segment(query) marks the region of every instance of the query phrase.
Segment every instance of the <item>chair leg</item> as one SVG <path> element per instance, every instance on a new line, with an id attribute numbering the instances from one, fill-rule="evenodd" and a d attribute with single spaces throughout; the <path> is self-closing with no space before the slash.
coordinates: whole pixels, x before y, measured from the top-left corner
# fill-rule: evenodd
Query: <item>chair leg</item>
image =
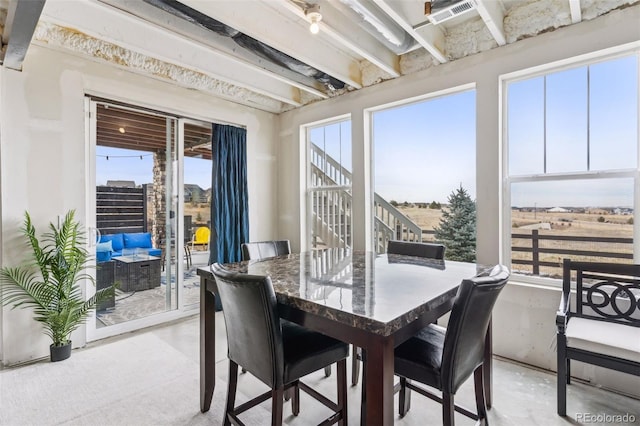
<path id="1" fill-rule="evenodd" d="M 454 418 L 455 409 L 454 402 L 454 395 L 452 394 L 443 392 L 442 398 L 443 420 L 443 426 L 454 426 L 455 423 Z"/>
<path id="2" fill-rule="evenodd" d="M 338 426 L 348 426 L 348 414 L 347 409 L 348 405 L 347 396 L 347 374 L 346 359 L 342 359 L 337 364 L 337 373 L 336 377 L 337 383 L 337 401 L 338 409 L 341 413 L 341 419 L 338 423 Z"/>
<path id="3" fill-rule="evenodd" d="M 566 389 L 568 380 L 567 373 L 567 368 L 568 364 L 566 358 L 566 337 L 561 334 L 557 334 L 557 414 L 561 416 L 566 416 Z"/>
<path id="4" fill-rule="evenodd" d="M 483 373 L 484 369 L 482 364 L 474 372 L 474 379 L 475 393 L 477 413 L 479 418 L 480 426 L 488 426 L 487 415 L 487 410 L 484 392 L 484 375 Z"/>
<path id="5" fill-rule="evenodd" d="M 571 363 L 570 359 L 566 358 L 566 382 L 567 384 L 571 384 Z"/>
<path id="6" fill-rule="evenodd" d="M 366 419 L 366 415 L 367 395 L 366 391 L 367 387 L 367 378 L 366 369 L 367 368 L 363 367 L 362 377 L 361 394 L 361 409 L 360 411 L 361 419 Z M 363 363 L 366 362 L 366 352 L 362 348 L 360 351 L 361 358 L 363 361 Z"/>
<path id="7" fill-rule="evenodd" d="M 228 426 L 231 424 L 229 419 L 228 414 L 234 411 L 235 405 L 235 399 L 237 387 L 238 368 L 238 364 L 230 360 L 229 361 L 229 376 L 228 381 L 227 402 L 223 422 L 224 426 Z"/>
<path id="8" fill-rule="evenodd" d="M 328 366 L 324 368 L 325 377 L 330 377 L 331 375 L 331 366 Z"/>
<path id="9" fill-rule="evenodd" d="M 298 416 L 300 411 L 300 390 L 299 381 L 296 381 L 293 387 L 289 389 L 291 392 L 292 408 L 292 412 L 294 416 Z"/>
<path id="10" fill-rule="evenodd" d="M 407 386 L 408 380 L 404 377 L 400 377 L 399 405 L 399 414 L 401 418 L 405 416 L 410 409 L 411 397 L 411 390 Z"/>
<path id="11" fill-rule="evenodd" d="M 271 421 L 272 426 L 281 426 L 283 419 L 283 396 L 284 392 L 282 387 L 276 389 L 272 389 L 272 423 Z"/>
<path id="12" fill-rule="evenodd" d="M 356 386 L 358 383 L 360 372 L 360 363 L 358 357 L 358 348 L 354 345 L 352 345 L 352 386 Z"/>

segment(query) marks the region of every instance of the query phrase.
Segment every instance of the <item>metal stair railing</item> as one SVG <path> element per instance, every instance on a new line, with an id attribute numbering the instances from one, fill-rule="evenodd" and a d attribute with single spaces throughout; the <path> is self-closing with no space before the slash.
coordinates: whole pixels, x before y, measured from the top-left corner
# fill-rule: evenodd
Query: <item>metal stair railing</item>
<path id="1" fill-rule="evenodd" d="M 352 243 L 351 227 L 352 205 L 352 196 L 351 191 L 352 173 L 321 149 L 316 144 L 311 144 L 311 187 L 309 191 L 313 228 L 312 232 L 314 241 L 319 238 L 328 246 L 343 247 L 351 247 Z M 422 241 L 422 231 L 419 226 L 378 194 L 374 192 L 374 204 L 375 218 L 374 227 L 376 252 L 385 253 L 388 240 Z"/>

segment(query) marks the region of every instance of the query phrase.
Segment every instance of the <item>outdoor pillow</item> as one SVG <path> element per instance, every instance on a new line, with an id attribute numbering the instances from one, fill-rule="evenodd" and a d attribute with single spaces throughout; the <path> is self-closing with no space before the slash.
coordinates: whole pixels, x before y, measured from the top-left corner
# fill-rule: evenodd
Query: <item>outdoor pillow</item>
<path id="1" fill-rule="evenodd" d="M 96 262 L 103 262 L 110 261 L 112 257 L 112 252 L 110 251 L 100 251 L 96 253 Z"/>
<path id="2" fill-rule="evenodd" d="M 103 242 L 96 244 L 96 251 L 97 253 L 104 252 L 113 252 L 113 245 L 111 240 L 109 241 Z"/>
<path id="3" fill-rule="evenodd" d="M 112 247 L 113 251 L 119 252 L 120 251 L 124 248 L 124 245 L 123 234 L 119 233 L 118 234 L 114 234 L 104 235 L 101 236 L 100 241 L 101 243 L 109 241 L 113 242 L 112 243 Z"/>
<path id="4" fill-rule="evenodd" d="M 123 233 L 124 243 L 125 248 L 152 248 L 151 235 L 150 233 Z"/>

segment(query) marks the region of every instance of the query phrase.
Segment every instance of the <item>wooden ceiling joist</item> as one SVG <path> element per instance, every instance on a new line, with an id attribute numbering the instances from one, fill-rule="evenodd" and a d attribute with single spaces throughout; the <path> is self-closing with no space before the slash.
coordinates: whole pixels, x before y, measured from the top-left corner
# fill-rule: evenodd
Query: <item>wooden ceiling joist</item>
<path id="1" fill-rule="evenodd" d="M 97 144 L 100 146 L 156 153 L 166 150 L 166 117 L 149 113 L 99 104 L 97 108 Z M 211 158 L 211 128 L 204 125 L 200 126 L 192 123 L 185 123 L 184 130 L 184 156 L 194 157 Z"/>

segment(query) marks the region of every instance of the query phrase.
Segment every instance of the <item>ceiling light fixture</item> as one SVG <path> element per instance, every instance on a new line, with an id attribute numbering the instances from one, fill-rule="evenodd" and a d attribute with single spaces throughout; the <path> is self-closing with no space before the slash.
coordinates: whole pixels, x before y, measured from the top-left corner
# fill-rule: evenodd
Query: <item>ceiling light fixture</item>
<path id="1" fill-rule="evenodd" d="M 312 34 L 317 34 L 319 31 L 319 23 L 322 19 L 322 15 L 320 12 L 320 4 L 314 4 L 310 6 L 305 10 L 305 14 L 311 22 L 309 29 Z"/>
<path id="2" fill-rule="evenodd" d="M 121 134 L 124 134 L 126 131 L 124 127 L 121 127 L 118 129 Z"/>

